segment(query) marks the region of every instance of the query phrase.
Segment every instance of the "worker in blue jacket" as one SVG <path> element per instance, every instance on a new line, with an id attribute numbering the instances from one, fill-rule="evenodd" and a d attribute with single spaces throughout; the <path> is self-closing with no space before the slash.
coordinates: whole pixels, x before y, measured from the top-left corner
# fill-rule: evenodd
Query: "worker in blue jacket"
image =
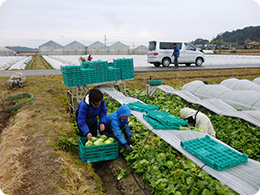
<path id="1" fill-rule="evenodd" d="M 81 100 L 77 108 L 76 113 L 76 118 L 79 130 L 80 130 L 80 136 L 86 136 L 90 141 L 92 138 L 92 136 L 97 136 L 97 129 L 101 130 L 101 132 L 105 130 L 105 126 L 107 119 L 107 108 L 105 102 L 103 98 L 103 93 L 97 88 L 92 88 L 88 93 L 85 97 L 85 98 Z M 99 128 L 98 129 L 97 127 L 97 116 L 99 116 Z"/>
<path id="2" fill-rule="evenodd" d="M 128 118 L 131 114 L 131 112 L 128 106 L 126 105 L 121 105 L 117 110 L 117 111 L 108 115 L 107 116 L 107 121 L 105 126 L 106 132 L 111 133 L 113 133 L 120 143 L 120 144 L 124 146 L 128 153 L 130 153 L 132 150 L 132 139 L 131 141 L 132 134 L 130 129 L 128 125 Z M 125 138 L 122 133 L 123 132 L 125 136 Z"/>
<path id="3" fill-rule="evenodd" d="M 174 61 L 175 67 L 178 67 L 178 60 L 180 53 L 179 47 L 175 44 L 177 43 L 173 43 L 173 51 L 172 56 L 174 56 Z"/>

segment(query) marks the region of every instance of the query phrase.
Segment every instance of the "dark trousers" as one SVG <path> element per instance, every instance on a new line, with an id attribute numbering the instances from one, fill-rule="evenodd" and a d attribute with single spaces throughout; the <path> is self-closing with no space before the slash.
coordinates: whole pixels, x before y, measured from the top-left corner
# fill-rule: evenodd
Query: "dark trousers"
<path id="1" fill-rule="evenodd" d="M 178 57 L 174 57 L 174 62 L 175 66 L 178 66 Z"/>

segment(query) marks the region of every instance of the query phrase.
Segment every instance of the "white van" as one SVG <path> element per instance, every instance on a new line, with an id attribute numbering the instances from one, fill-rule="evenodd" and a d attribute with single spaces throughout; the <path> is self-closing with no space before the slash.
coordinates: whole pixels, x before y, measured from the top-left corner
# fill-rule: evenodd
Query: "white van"
<path id="1" fill-rule="evenodd" d="M 204 63 L 205 59 L 204 53 L 200 50 L 196 48 L 193 44 L 186 42 L 177 42 L 157 41 L 150 41 L 149 43 L 147 57 L 147 62 L 152 64 L 156 67 L 158 67 L 162 64 L 164 67 L 168 67 L 169 65 L 174 63 L 174 57 L 172 56 L 173 50 L 173 43 L 176 43 L 180 50 L 180 55 L 178 59 L 178 63 L 181 64 L 186 64 L 186 66 L 190 66 L 194 62 L 196 66 L 200 66 Z"/>

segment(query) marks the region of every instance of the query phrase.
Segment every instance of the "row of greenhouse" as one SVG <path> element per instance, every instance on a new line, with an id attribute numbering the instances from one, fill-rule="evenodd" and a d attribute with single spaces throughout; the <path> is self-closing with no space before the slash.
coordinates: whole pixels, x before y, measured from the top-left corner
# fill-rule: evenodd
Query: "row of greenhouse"
<path id="1" fill-rule="evenodd" d="M 147 53 L 147 47 L 143 45 L 141 45 L 133 49 L 119 41 L 109 46 L 99 41 L 94 42 L 94 43 L 87 46 L 77 41 L 74 41 L 64 46 L 61 45 L 51 40 L 39 46 L 39 53 L 42 55 L 81 55 L 90 54 L 101 55 L 108 54 L 112 55 L 131 54 L 138 54 L 142 55 Z"/>

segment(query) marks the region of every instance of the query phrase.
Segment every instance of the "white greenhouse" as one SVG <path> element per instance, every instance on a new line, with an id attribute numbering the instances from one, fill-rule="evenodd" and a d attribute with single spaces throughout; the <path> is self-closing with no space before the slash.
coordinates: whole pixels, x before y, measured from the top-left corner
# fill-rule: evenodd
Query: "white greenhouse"
<path id="1" fill-rule="evenodd" d="M 68 44 L 69 45 L 64 46 L 63 50 L 63 54 L 66 55 L 83 55 L 87 54 L 87 48 L 86 46 L 82 44 L 77 41 L 74 41 Z"/>
<path id="2" fill-rule="evenodd" d="M 39 46 L 39 54 L 44 55 L 63 55 L 63 46 L 51 40 Z"/>
<path id="3" fill-rule="evenodd" d="M 99 41 L 96 41 L 96 42 L 92 44 L 87 47 L 87 52 L 89 53 L 101 55 L 104 54 L 108 54 L 108 50 L 109 50 L 108 46 L 107 46 Z"/>
<path id="4" fill-rule="evenodd" d="M 139 46 L 133 49 L 133 54 L 140 55 L 147 54 L 148 48 L 146 46 L 142 45 Z"/>
<path id="5" fill-rule="evenodd" d="M 118 55 L 125 54 L 129 54 L 129 46 L 126 45 L 120 42 L 117 42 L 113 44 L 109 47 L 109 54 Z"/>
<path id="6" fill-rule="evenodd" d="M 6 48 L 0 47 L 0 56 L 13 56 L 14 55 L 14 51 Z"/>

